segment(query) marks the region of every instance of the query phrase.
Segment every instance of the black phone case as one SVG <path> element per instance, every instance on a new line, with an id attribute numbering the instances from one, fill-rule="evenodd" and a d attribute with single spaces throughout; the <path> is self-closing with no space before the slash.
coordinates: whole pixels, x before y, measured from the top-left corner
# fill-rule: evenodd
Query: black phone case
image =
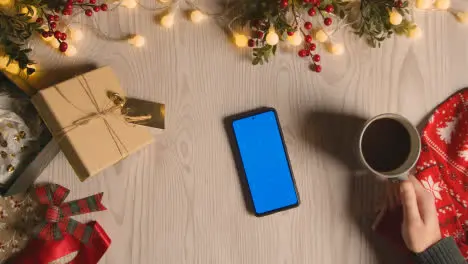
<path id="1" fill-rule="evenodd" d="M 298 192 L 294 175 L 291 166 L 286 144 L 285 143 L 282 130 L 276 110 L 274 108 L 266 107 L 262 107 L 246 112 L 227 117 L 225 118 L 224 123 L 228 138 L 233 154 L 240 181 L 247 210 L 258 217 L 272 214 L 278 212 L 293 208 L 298 207 L 300 203 L 300 197 Z M 298 202 L 295 204 L 270 211 L 261 214 L 256 212 L 251 193 L 243 165 L 239 149 L 232 124 L 234 121 L 269 111 L 273 111 L 279 130 L 288 165 L 291 175 Z"/>

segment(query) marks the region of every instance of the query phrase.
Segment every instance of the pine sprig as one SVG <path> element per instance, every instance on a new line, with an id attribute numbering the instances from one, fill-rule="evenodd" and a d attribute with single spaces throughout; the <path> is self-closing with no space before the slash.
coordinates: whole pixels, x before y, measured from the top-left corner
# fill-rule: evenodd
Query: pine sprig
<path id="1" fill-rule="evenodd" d="M 413 23 L 408 18 L 409 13 L 408 6 L 408 2 L 389 0 L 362 0 L 359 6 L 352 2 L 347 2 L 341 1 L 337 4 L 340 10 L 339 14 L 342 19 L 347 19 L 356 34 L 360 37 L 364 38 L 371 47 L 380 47 L 383 41 L 391 37 L 394 33 L 401 34 L 407 34 L 411 28 Z M 390 22 L 390 17 L 389 12 L 395 10 L 403 16 L 403 20 L 401 24 L 397 25 L 392 25 Z"/>

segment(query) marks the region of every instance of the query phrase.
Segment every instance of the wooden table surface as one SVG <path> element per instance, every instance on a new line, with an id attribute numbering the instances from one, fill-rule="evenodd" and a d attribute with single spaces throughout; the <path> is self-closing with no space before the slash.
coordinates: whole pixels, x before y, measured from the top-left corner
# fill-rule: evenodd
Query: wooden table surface
<path id="1" fill-rule="evenodd" d="M 112 238 L 112 245 L 101 262 L 107 264 L 172 264 L 195 263 L 205 264 L 348 263 L 398 263 L 395 252 L 386 247 L 369 231 L 378 197 L 383 193 L 382 184 L 367 175 L 360 175 L 353 153 L 353 136 L 364 119 L 380 113 L 391 112 L 403 114 L 416 124 L 440 102 L 453 92 L 468 85 L 468 26 L 457 23 L 451 14 L 440 12 L 416 13 L 415 19 L 425 33 L 422 39 L 414 41 L 401 37 L 387 41 L 381 49 L 370 49 L 364 42 L 345 30 L 334 37 L 345 44 L 346 52 L 343 56 L 331 56 L 322 51 L 323 72 L 319 74 L 309 71 L 307 65 L 292 52 L 282 51 L 269 65 L 253 67 L 250 63 L 247 50 L 241 51 L 228 41 L 224 31 L 209 19 L 197 25 L 187 21 L 180 12 L 174 27 L 168 30 L 156 25 L 154 12 L 138 8 L 134 9 L 121 8 L 108 14 L 98 14 L 101 29 L 113 37 L 133 33 L 145 35 L 147 46 L 137 49 L 124 42 L 103 40 L 88 28 L 84 28 L 85 40 L 75 44 L 80 53 L 74 58 L 64 57 L 39 42 L 35 43 L 35 58 L 42 64 L 36 82 L 43 87 L 96 67 L 110 65 L 118 75 L 129 95 L 166 103 L 167 129 L 163 134 L 157 135 L 155 143 L 100 174 L 81 183 L 61 152 L 40 177 L 38 181 L 54 181 L 71 189 L 71 198 L 77 198 L 103 191 L 105 204 L 110 210 L 93 214 L 80 219 L 97 219 Z M 278 111 L 302 203 L 298 208 L 261 218 L 250 215 L 246 210 L 233 158 L 222 121 L 224 117 L 260 106 L 272 106 Z M 213 6 L 216 1 L 206 1 L 205 7 Z"/>

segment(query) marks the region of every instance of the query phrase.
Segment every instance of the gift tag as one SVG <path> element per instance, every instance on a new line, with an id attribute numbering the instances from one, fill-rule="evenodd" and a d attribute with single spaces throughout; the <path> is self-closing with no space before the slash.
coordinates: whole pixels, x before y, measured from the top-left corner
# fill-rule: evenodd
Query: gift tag
<path id="1" fill-rule="evenodd" d="M 154 102 L 133 98 L 127 98 L 123 110 L 127 116 L 131 118 L 128 121 L 128 122 L 149 127 L 161 129 L 165 129 L 165 105 L 160 103 Z M 136 120 L 131 120 L 133 118 Z"/>

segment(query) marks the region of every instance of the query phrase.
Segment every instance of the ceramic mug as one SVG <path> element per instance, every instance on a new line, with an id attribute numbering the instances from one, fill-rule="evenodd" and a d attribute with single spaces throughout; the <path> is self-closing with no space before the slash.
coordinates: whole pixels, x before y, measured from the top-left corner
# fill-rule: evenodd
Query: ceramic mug
<path id="1" fill-rule="evenodd" d="M 372 118 L 367 121 L 359 135 L 358 150 L 359 159 L 366 168 L 375 175 L 379 177 L 393 181 L 408 180 L 408 174 L 415 165 L 419 157 L 421 146 L 420 136 L 415 126 L 414 126 L 404 117 L 400 115 L 391 113 L 385 113 Z M 384 119 L 390 119 L 397 122 L 405 129 L 409 137 L 409 151 L 406 158 L 398 167 L 385 171 L 375 169 L 366 160 L 363 151 L 363 138 L 365 137 L 369 127 L 377 121 L 381 120 Z M 384 133 L 390 131 L 383 131 L 382 136 L 379 136 L 379 140 L 387 140 Z"/>

